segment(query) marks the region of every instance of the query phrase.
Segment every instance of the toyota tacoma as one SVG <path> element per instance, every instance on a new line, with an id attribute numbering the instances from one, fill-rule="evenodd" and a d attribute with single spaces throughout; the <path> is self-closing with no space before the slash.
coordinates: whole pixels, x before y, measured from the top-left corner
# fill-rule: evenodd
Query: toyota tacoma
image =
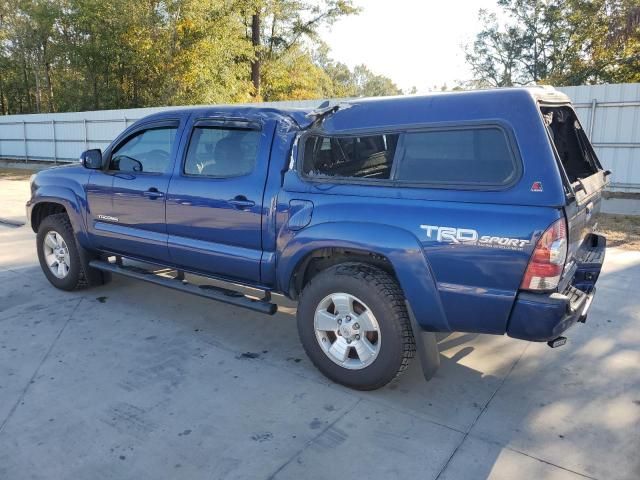
<path id="1" fill-rule="evenodd" d="M 31 227 L 37 234 L 37 253 L 45 276 L 57 289 L 70 290 L 102 284 L 115 273 L 268 314 L 276 313 L 273 292 L 297 301 L 298 335 L 311 361 L 330 379 L 356 389 L 378 389 L 399 375 L 417 354 L 426 378 L 432 377 L 439 364 L 437 333 L 458 331 L 502 335 L 559 346 L 567 340 L 562 334 L 576 322 L 585 322 L 604 259 L 606 238 L 593 232 L 610 171 L 604 171 L 567 97 L 549 86 L 354 100 L 307 110 L 240 106 L 219 106 L 173 109 L 144 118 L 129 127 L 103 151 L 93 149 L 82 153 L 81 164 L 49 169 L 33 176 L 27 209 Z M 226 282 L 219 288 L 191 280 L 193 276 Z M 245 294 L 242 286 L 260 294 Z"/>

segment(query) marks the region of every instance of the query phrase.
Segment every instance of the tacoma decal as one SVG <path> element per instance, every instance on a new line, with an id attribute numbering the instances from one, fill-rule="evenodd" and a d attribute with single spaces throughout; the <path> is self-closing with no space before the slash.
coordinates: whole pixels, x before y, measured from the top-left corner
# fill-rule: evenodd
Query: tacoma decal
<path id="1" fill-rule="evenodd" d="M 420 225 L 421 229 L 425 230 L 428 238 L 442 243 L 467 244 L 495 248 L 499 248 L 521 250 L 530 243 L 530 240 L 516 238 L 486 235 L 481 235 L 474 229 L 450 227 L 448 226 Z"/>
<path id="2" fill-rule="evenodd" d="M 97 218 L 101 220 L 113 222 L 117 222 L 120 220 L 116 217 L 105 215 L 97 215 Z"/>

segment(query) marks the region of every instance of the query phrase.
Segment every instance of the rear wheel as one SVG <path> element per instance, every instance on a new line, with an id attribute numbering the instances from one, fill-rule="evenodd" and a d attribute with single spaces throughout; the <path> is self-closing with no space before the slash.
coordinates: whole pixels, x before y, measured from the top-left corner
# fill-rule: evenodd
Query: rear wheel
<path id="1" fill-rule="evenodd" d="M 416 349 L 402 292 L 394 277 L 381 269 L 366 264 L 348 263 L 332 267 L 316 275 L 303 290 L 298 306 L 297 320 L 300 338 L 309 357 L 321 372 L 334 381 L 350 387 L 362 390 L 370 390 L 382 387 L 405 370 Z"/>
<path id="2" fill-rule="evenodd" d="M 88 262 L 95 256 L 76 243 L 72 226 L 66 214 L 62 213 L 48 216 L 40 224 L 36 238 L 38 256 L 41 267 L 49 282 L 57 288 L 64 290 L 73 290 L 106 283 L 109 278 L 99 271 L 89 267 Z"/>

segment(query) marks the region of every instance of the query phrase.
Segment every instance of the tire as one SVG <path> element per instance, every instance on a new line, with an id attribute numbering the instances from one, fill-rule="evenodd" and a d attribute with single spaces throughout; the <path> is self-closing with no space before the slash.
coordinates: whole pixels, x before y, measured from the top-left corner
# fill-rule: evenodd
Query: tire
<path id="1" fill-rule="evenodd" d="M 358 390 L 372 390 L 380 388 L 401 374 L 407 367 L 410 360 L 415 354 L 415 343 L 402 291 L 394 278 L 382 269 L 364 263 L 344 263 L 329 268 L 317 274 L 305 287 L 300 297 L 297 312 L 297 322 L 300 339 L 307 354 L 316 367 L 326 376 L 333 381 Z M 334 318 L 336 322 L 335 331 L 331 331 Z M 347 350 L 344 354 L 345 341 Z"/>
<path id="2" fill-rule="evenodd" d="M 62 290 L 71 291 L 104 284 L 111 278 L 107 275 L 103 275 L 103 272 L 89 267 L 88 262 L 98 256 L 89 252 L 77 243 L 70 220 L 66 214 L 62 213 L 48 216 L 40 224 L 36 238 L 36 244 L 39 262 L 46 277 L 53 286 Z M 52 248 L 54 243 L 49 242 L 45 243 L 49 235 L 55 238 L 56 248 Z M 52 256 L 56 257 L 57 265 L 50 267 Z M 64 263 L 66 267 L 58 270 L 60 263 Z"/>

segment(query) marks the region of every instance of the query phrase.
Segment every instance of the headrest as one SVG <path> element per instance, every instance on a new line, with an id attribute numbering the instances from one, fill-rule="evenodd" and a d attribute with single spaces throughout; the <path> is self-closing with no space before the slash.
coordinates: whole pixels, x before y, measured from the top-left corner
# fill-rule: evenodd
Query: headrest
<path id="1" fill-rule="evenodd" d="M 241 153 L 241 146 L 240 139 L 235 135 L 230 135 L 218 141 L 216 145 L 214 156 L 217 162 L 231 159 L 232 160 L 236 159 Z"/>

